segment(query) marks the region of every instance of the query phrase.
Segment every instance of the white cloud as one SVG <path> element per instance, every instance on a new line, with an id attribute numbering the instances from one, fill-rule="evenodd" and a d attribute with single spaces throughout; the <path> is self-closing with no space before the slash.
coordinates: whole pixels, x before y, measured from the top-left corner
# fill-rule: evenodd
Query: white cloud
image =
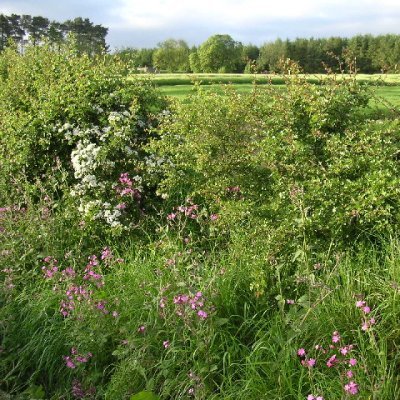
<path id="1" fill-rule="evenodd" d="M 40 15 L 61 21 L 78 16 L 87 17 L 93 21 L 109 28 L 108 42 L 113 46 L 154 46 L 158 42 L 170 37 L 186 39 L 190 44 L 199 44 L 209 36 L 218 33 L 227 33 L 237 40 L 259 44 L 277 37 L 285 38 L 304 37 L 348 36 L 358 33 L 400 33 L 400 0 L 221 0 L 70 0 L 63 2 L 57 2 L 53 0 L 1 0 L 0 11 L 6 14 L 14 13 Z"/>

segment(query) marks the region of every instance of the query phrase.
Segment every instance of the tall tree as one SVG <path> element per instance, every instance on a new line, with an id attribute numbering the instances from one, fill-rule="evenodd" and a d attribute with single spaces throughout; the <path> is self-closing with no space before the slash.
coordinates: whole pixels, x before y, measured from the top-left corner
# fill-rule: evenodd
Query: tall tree
<path id="1" fill-rule="evenodd" d="M 10 22 L 7 16 L 3 14 L 0 14 L 0 50 L 3 50 L 6 46 L 8 41 L 11 36 L 12 32 L 12 28 L 11 27 Z"/>
<path id="2" fill-rule="evenodd" d="M 31 41 L 34 46 L 38 45 L 44 37 L 47 37 L 48 30 L 49 24 L 49 19 L 41 16 L 33 16 L 29 24 L 27 25 L 27 29 Z"/>
<path id="3" fill-rule="evenodd" d="M 236 72 L 239 70 L 240 66 L 242 50 L 242 44 L 233 40 L 231 36 L 226 34 L 224 35 L 214 35 L 210 37 L 199 47 L 198 52 L 201 68 L 203 72 Z"/>
<path id="4" fill-rule="evenodd" d="M 190 70 L 189 61 L 189 57 L 190 51 L 187 43 L 183 40 L 169 39 L 159 44 L 156 50 L 153 55 L 153 63 L 157 68 L 171 72 L 186 72 Z"/>

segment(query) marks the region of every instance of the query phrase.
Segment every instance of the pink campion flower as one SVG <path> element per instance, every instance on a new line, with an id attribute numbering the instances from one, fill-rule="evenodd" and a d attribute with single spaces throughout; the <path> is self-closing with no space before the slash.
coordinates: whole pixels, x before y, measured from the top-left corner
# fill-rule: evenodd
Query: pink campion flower
<path id="1" fill-rule="evenodd" d="M 316 360 L 312 358 L 310 358 L 310 359 L 306 361 L 307 366 L 310 367 L 310 368 L 315 366 L 316 364 Z"/>
<path id="2" fill-rule="evenodd" d="M 204 319 L 206 319 L 208 316 L 207 312 L 203 311 L 204 310 L 200 310 L 197 312 L 197 316 L 198 314 L 199 318 Z"/>
<path id="3" fill-rule="evenodd" d="M 333 343 L 337 343 L 339 342 L 341 338 L 339 333 L 337 332 L 339 331 L 335 331 L 334 333 L 333 331 L 332 341 Z"/>
<path id="4" fill-rule="evenodd" d="M 119 210 L 125 210 L 127 208 L 127 204 L 123 202 L 118 204 L 117 204 L 116 208 Z"/>
<path id="5" fill-rule="evenodd" d="M 376 322 L 375 318 L 371 318 L 369 321 L 370 326 L 374 325 Z"/>
<path id="6" fill-rule="evenodd" d="M 103 260 L 112 258 L 113 256 L 111 251 L 110 248 L 106 247 L 104 247 L 101 254 L 101 259 Z"/>
<path id="7" fill-rule="evenodd" d="M 348 346 L 347 346 L 340 348 L 340 352 L 342 355 L 346 355 L 349 351 L 349 350 Z"/>
<path id="8" fill-rule="evenodd" d="M 354 375 L 352 370 L 348 370 L 346 373 L 347 378 L 352 378 Z"/>
<path id="9" fill-rule="evenodd" d="M 176 216 L 176 215 L 175 213 L 171 213 L 167 215 L 167 220 L 175 220 Z"/>
<path id="10" fill-rule="evenodd" d="M 338 362 L 336 354 L 332 356 L 328 359 L 328 360 L 326 364 L 330 369 L 332 367 Z"/>
<path id="11" fill-rule="evenodd" d="M 286 302 L 287 304 L 291 305 L 295 304 L 295 300 L 291 299 L 287 299 Z"/>
<path id="12" fill-rule="evenodd" d="M 351 366 L 355 366 L 357 364 L 357 360 L 355 358 L 351 358 L 349 361 L 349 365 Z"/>
<path id="13" fill-rule="evenodd" d="M 163 346 L 166 350 L 170 345 L 170 344 L 169 340 L 165 340 L 164 342 L 163 340 Z"/>
<path id="14" fill-rule="evenodd" d="M 364 308 L 362 309 L 365 314 L 371 313 L 370 312 L 371 310 L 369 306 L 364 306 L 366 307 L 362 307 Z"/>
<path id="15" fill-rule="evenodd" d="M 70 356 L 66 356 L 62 357 L 64 358 L 67 368 L 71 368 L 72 369 L 76 368 L 76 366 L 74 362 L 72 360 Z"/>
<path id="16" fill-rule="evenodd" d="M 368 322 L 366 321 L 364 321 L 361 328 L 363 331 L 367 331 L 369 328 Z"/>
<path id="17" fill-rule="evenodd" d="M 71 267 L 67 267 L 66 269 L 62 271 L 62 275 L 67 277 L 71 277 L 72 278 L 76 276 L 76 274 L 75 270 Z"/>
<path id="18" fill-rule="evenodd" d="M 351 395 L 356 395 L 358 393 L 359 389 L 359 388 L 358 384 L 353 381 L 350 381 L 349 383 L 344 386 L 344 390 L 348 393 L 353 394 Z"/>
<path id="19" fill-rule="evenodd" d="M 297 355 L 301 357 L 305 357 L 306 356 L 306 352 L 304 348 L 300 348 L 299 350 L 298 348 Z"/>
<path id="20" fill-rule="evenodd" d="M 361 308 L 365 306 L 366 304 L 366 302 L 364 301 L 360 301 L 360 300 L 356 302 L 356 306 L 357 308 Z"/>
<path id="21" fill-rule="evenodd" d="M 210 216 L 210 220 L 213 221 L 217 220 L 218 219 L 218 215 L 216 214 L 211 214 Z"/>
<path id="22" fill-rule="evenodd" d="M 138 330 L 139 333 L 144 333 L 146 328 L 145 327 L 144 325 L 143 325 L 139 327 Z"/>

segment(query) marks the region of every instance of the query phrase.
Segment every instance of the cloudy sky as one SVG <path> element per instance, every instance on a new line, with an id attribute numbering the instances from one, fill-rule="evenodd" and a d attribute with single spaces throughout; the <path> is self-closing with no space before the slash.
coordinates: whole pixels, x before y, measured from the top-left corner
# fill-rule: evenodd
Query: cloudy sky
<path id="1" fill-rule="evenodd" d="M 95 23 L 109 28 L 107 40 L 112 49 L 118 47 L 151 47 L 168 38 L 185 39 L 190 45 L 199 44 L 211 35 L 217 33 L 230 34 L 234 39 L 247 43 L 251 42 L 258 45 L 277 38 L 348 36 L 360 33 L 400 33 L 400 0 L 236 0 L 74 0 L 0 0 L 0 13 L 7 14 L 12 13 L 38 15 L 61 21 L 79 16 L 88 18 Z"/>

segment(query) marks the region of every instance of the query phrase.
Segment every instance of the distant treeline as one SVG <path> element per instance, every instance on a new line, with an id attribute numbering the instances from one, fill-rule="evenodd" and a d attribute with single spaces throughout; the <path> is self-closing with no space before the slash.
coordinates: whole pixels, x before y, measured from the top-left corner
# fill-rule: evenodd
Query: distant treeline
<path id="1" fill-rule="evenodd" d="M 245 45 L 232 39 L 229 35 L 216 35 L 212 36 L 199 46 L 190 48 L 184 40 L 169 39 L 161 43 L 155 48 L 126 48 L 118 51 L 118 55 L 123 59 L 130 62 L 137 67 L 150 67 L 169 72 L 249 72 L 258 71 L 279 72 L 281 58 L 289 58 L 299 63 L 305 73 L 317 73 L 324 72 L 328 69 L 338 69 L 339 61 L 351 64 L 361 73 L 378 73 L 385 72 L 396 73 L 400 67 L 400 35 L 388 34 L 379 36 L 365 35 L 358 35 L 350 38 L 334 37 L 317 39 L 313 38 L 299 38 L 292 40 L 284 40 L 278 39 L 272 42 L 266 42 L 261 47 L 251 44 Z"/>
<path id="2" fill-rule="evenodd" d="M 72 20 L 67 20 L 63 22 L 51 21 L 47 18 L 41 16 L 21 15 L 13 14 L 9 15 L 0 14 L 0 51 L 12 43 L 16 43 L 21 50 L 26 44 L 30 43 L 34 45 L 38 45 L 46 41 L 56 46 L 60 46 L 65 40 L 68 34 L 72 34 L 75 36 L 77 51 L 84 52 L 90 54 L 96 54 L 102 52 L 106 49 L 106 43 L 105 38 L 109 29 L 100 25 L 95 25 L 88 19 L 79 17 Z"/>

